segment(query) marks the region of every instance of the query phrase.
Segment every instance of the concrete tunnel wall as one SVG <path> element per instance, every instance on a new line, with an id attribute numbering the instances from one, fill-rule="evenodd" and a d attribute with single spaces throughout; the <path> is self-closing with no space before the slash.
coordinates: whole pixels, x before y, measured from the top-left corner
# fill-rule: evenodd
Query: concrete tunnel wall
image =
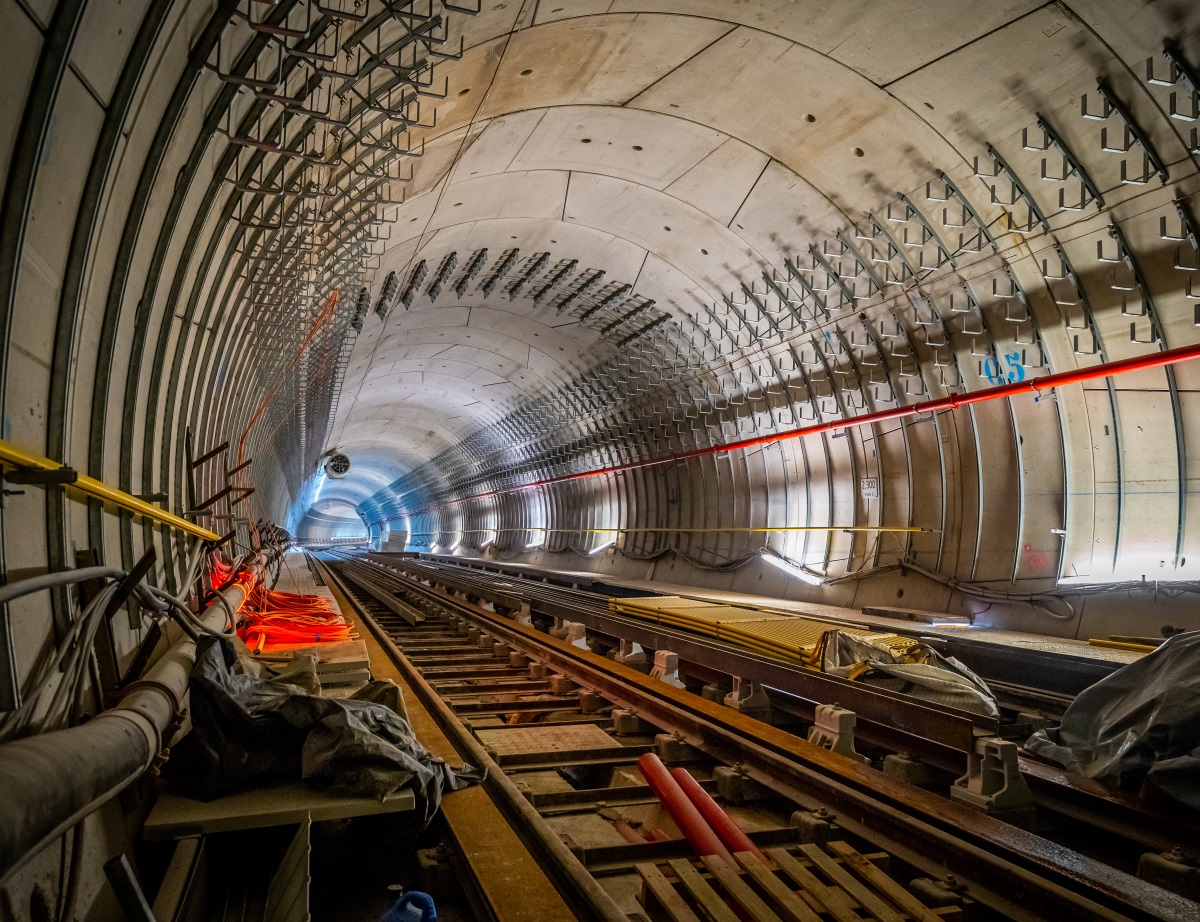
<path id="1" fill-rule="evenodd" d="M 721 340 L 721 356 L 693 349 L 687 380 L 664 383 L 644 372 L 611 387 L 627 326 L 580 346 L 549 340 L 565 331 L 579 339 L 595 314 L 576 325 L 525 296 L 422 299 L 366 328 L 353 353 L 332 441 L 352 456 L 394 443 L 396 482 L 378 491 L 352 475 L 320 494 L 352 500 L 377 533 L 412 537 L 411 546 L 527 559 L 546 564 L 859 605 L 874 602 L 975 611 L 982 621 L 1079 636 L 1188 623 L 1187 607 L 1137 593 L 1071 599 L 1078 616 L 1057 620 L 1034 608 L 966 598 L 925 578 L 887 570 L 904 558 L 949 577 L 1016 594 L 1145 579 L 1191 580 L 1187 429 L 1190 370 L 1139 376 L 907 422 L 517 493 L 516 485 L 945 394 L 1194 342 L 1188 250 L 1169 240 L 1195 164 L 1186 121 L 1170 118 L 1170 91 L 1146 80 L 1146 58 L 1161 66 L 1162 20 L 1138 18 L 1139 46 L 1102 9 L 1007 9 L 1004 22 L 941 25 L 969 30 L 944 41 L 885 40 L 873 24 L 892 15 L 878 6 L 854 19 L 855 37 L 822 58 L 825 22 L 776 7 L 771 28 L 689 15 L 574 17 L 518 32 L 498 68 L 466 51 L 462 92 L 497 74 L 491 95 L 465 126 L 456 102 L 427 139 L 408 202 L 401 207 L 372 294 L 386 273 L 487 249 L 491 259 L 510 246 L 602 269 L 678 321 L 684 333 L 646 347 L 650 366 L 679 359 L 673 348 Z M 1131 106 L 1148 103 L 1144 131 L 1162 130 L 1170 182 L 1121 183 L 1141 175 L 1134 160 L 1100 149 L 1100 106 L 1097 79 L 1107 78 Z M 837 321 L 778 331 L 766 315 L 789 316 L 761 279 L 764 271 L 805 294 L 786 266 L 812 266 L 812 245 L 858 286 L 852 305 L 824 278 Z M 891 253 L 935 235 L 956 265 L 922 254 L 924 304 L 896 285 L 876 293 L 856 254 L 902 278 L 904 260 Z M 1041 151 L 1037 116 L 1043 113 L 1105 200 L 1075 209 L 1079 188 Z M 916 536 L 738 534 L 716 528 L 832 525 L 918 525 L 930 531 Z M 832 578 L 877 573 L 815 590 L 751 559 L 764 544 Z M 675 529 L 625 535 L 614 552 L 588 557 L 606 538 L 582 530 L 614 527 Z M 1115 221 L 1149 290 L 1140 292 L 1109 228 Z M 1044 227 L 989 153 L 990 144 L 1046 220 Z M 958 193 L 991 230 L 996 250 L 979 240 Z M 878 480 L 879 499 L 862 497 L 864 478 Z M 1149 333 L 1147 294 L 1161 335 Z M 1157 417 L 1163 438 L 1145 439 Z"/>
<path id="2" fill-rule="evenodd" d="M 452 15 L 449 47 L 462 34 L 462 59 L 441 65 L 448 82 L 433 128 L 414 127 L 405 203 L 387 211 L 387 242 L 361 274 L 375 299 L 388 271 L 490 248 L 480 280 L 509 247 L 520 251 L 513 278 L 538 254 L 605 272 L 602 293 L 631 285 L 613 306 L 588 315 L 586 298 L 561 313 L 521 292 L 420 293 L 383 323 L 372 313 L 350 356 L 333 427 L 287 419 L 251 431 L 255 517 L 304 522 L 305 485 L 323 448 L 341 446 L 355 463 L 346 481 L 325 483 L 319 499 L 359 508 L 341 527 L 309 518 L 301 532 L 401 531 L 416 512 L 425 541 L 479 546 L 494 527 L 493 554 L 525 551 L 527 525 L 558 530 L 533 557 L 595 547 L 567 529 L 916 525 L 922 535 L 630 533 L 613 556 L 568 558 L 568 566 L 607 568 L 674 579 L 849 602 L 902 597 L 915 607 L 967 604 L 935 582 L 889 574 L 814 591 L 758 564 L 715 574 L 765 545 L 833 578 L 910 559 L 945 576 L 1018 592 L 1053 590 L 1060 577 L 1098 583 L 1135 579 L 1191 580 L 1200 561 L 1189 459 L 1190 367 L 1062 390 L 1053 401 L 1029 398 L 612 478 L 452 506 L 444 504 L 487 491 L 516 464 L 532 480 L 786 427 L 1194 342 L 1192 250 L 1171 203 L 1194 193 L 1196 165 L 1187 117 L 1191 93 L 1161 54 L 1165 38 L 1189 61 L 1196 23 L 1156 3 L 1130 19 L 1126 4 L 1003 4 L 963 17 L 952 3 L 915 13 L 876 3 L 832 12 L 786 4 L 567 4 Z M 8 6 L 6 35 L 27 94 L 6 99 L 7 164 L 38 154 L 27 174 L 10 171 L 11 217 L 24 231 L 10 299 L 5 435 L 135 492 L 166 492 L 173 509 L 184 507 L 184 430 L 191 426 L 199 452 L 238 435 L 274 384 L 245 237 L 258 215 L 232 177 L 293 170 L 289 158 L 240 148 L 229 137 L 277 118 L 279 108 L 220 78 L 218 68 L 260 74 L 277 52 L 227 4 L 109 4 Z M 167 581 L 180 557 L 173 534 L 33 491 L 9 500 L 4 520 L 22 522 L 20 540 L 5 540 L 6 567 L 16 573 L 91 547 L 128 564 L 155 542 Z M 1093 630 L 1156 630 L 1171 601 L 1108 596 L 1075 607 L 1115 612 Z M 638 351 L 688 366 L 685 374 L 605 384 L 616 361 Z M 1043 115 L 1105 200 L 1076 211 L 1078 173 L 1059 183 L 1060 157 L 1036 126 Z M 1094 87 L 1105 78 L 1170 177 L 1163 184 L 1115 112 L 1097 121 L 1105 106 Z M 812 246 L 856 296 L 808 271 L 830 317 L 798 325 L 816 300 L 787 267 L 812 267 Z M 990 615 L 1035 629 L 1087 633 L 1077 620 L 1058 623 L 1024 606 L 991 605 Z M 519 431 L 523 448 L 482 460 L 467 484 L 463 440 L 504 445 Z M 668 320 L 652 335 L 616 346 L 639 327 L 620 312 L 645 301 Z M 1115 222 L 1148 291 L 1140 288 L 1108 230 Z M 788 308 L 762 282 L 765 272 L 794 299 Z M 219 479 L 205 467 L 198 492 L 210 496 Z M 861 480 L 875 477 L 880 498 L 863 498 Z M 300 2 L 286 14 L 317 31 Z M 310 318 L 326 292 L 305 291 Z M 21 123 L 40 113 L 40 135 Z"/>
<path id="3" fill-rule="evenodd" d="M 0 32 L 10 89 L 0 100 L 0 159 L 6 176 L 0 243 L 4 439 L 185 511 L 187 430 L 199 454 L 230 440 L 230 455 L 198 470 L 198 499 L 219 490 L 244 432 L 255 495 L 219 514 L 292 523 L 302 538 L 362 533 L 551 565 L 860 606 L 871 601 L 976 613 L 979 622 L 1068 635 L 1157 634 L 1161 625 L 1200 626 L 1189 590 L 1199 570 L 1197 366 L 1186 365 L 906 421 L 522 491 L 518 485 L 976 388 L 1196 343 L 1197 238 L 1180 215 L 1199 213 L 1195 90 L 1162 54 L 1165 39 L 1191 69 L 1200 68 L 1200 14 L 1194 4 L 1083 0 L 1066 3 L 696 1 L 488 3 L 478 16 L 450 14 L 443 61 L 405 141 L 419 155 L 371 188 L 351 184 L 378 165 L 379 119 L 361 121 L 356 138 L 255 93 L 250 83 L 283 66 L 286 95 L 363 115 L 365 83 L 331 98 L 327 81 L 246 20 L 233 0 L 0 0 Z M 73 565 L 80 550 L 128 567 L 153 545 L 159 583 L 175 585 L 185 544 L 178 535 L 55 489 L 26 488 L 0 507 L 5 578 Z M 386 14 L 339 25 L 296 0 L 259 14 L 296 32 L 290 50 L 321 50 L 349 39 L 386 57 L 403 29 Z M 7 610 L 17 685 L 68 620 L 67 606 L 33 598 Z M 348 327 L 360 284 L 375 303 L 390 270 L 404 282 L 421 259 L 430 272 L 408 305 Z M 789 579 L 753 556 L 764 545 L 832 581 L 820 587 Z M 336 285 L 342 293 L 320 342 L 290 374 L 284 371 Z M 722 528 L 922 526 L 922 534 L 733 532 Z M 337 446 L 353 460 L 345 480 L 315 482 L 323 452 Z M 117 827 L 96 821 L 80 847 L 108 852 Z M 31 901 L 58 859 L 45 856 L 25 872 Z M 489 254 L 460 296 L 453 284 L 480 248 Z M 328 211 L 316 217 L 304 195 L 265 193 L 316 186 Z M 458 264 L 435 299 L 428 284 L 451 252 Z M 116 619 L 117 645 L 127 659 L 138 636 Z M 602 528 L 638 528 L 601 554 Z M 1118 587 L 1099 595 L 1076 595 L 1071 581 Z M 1041 594 L 1037 605 L 970 594 Z M 358 52 L 371 81 L 392 73 Z M 571 260 L 574 269 L 536 298 L 540 286 Z M 1178 586 L 1129 587 L 1143 577 Z"/>

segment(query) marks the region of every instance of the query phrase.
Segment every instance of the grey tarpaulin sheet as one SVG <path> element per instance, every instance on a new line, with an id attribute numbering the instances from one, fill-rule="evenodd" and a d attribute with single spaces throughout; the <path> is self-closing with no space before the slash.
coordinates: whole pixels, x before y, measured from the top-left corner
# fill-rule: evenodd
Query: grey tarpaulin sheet
<path id="1" fill-rule="evenodd" d="M 193 729 L 173 751 L 163 774 L 192 796 L 208 799 L 270 780 L 298 777 L 309 783 L 355 795 L 383 798 L 404 787 L 412 788 L 427 820 L 436 812 L 443 790 L 453 790 L 477 779 L 469 772 L 456 772 L 424 749 L 399 711 L 399 688 L 388 682 L 371 682 L 349 699 L 321 698 L 312 656 L 296 655 L 282 674 L 275 676 L 244 653 L 240 641 L 203 635 L 198 642 L 190 692 Z"/>
<path id="2" fill-rule="evenodd" d="M 1036 732 L 1026 743 L 1026 749 L 1069 770 L 1122 788 L 1142 787 L 1145 796 L 1200 810 L 1200 631 L 1175 635 L 1153 652 L 1084 690 L 1067 709 L 1058 730 Z"/>

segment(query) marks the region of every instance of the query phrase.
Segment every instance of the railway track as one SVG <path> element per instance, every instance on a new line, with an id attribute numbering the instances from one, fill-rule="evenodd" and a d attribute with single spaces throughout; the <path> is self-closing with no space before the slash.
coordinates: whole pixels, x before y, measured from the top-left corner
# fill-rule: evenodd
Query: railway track
<path id="1" fill-rule="evenodd" d="M 806 742 L 784 728 L 772 726 L 521 623 L 530 610 L 520 591 L 499 587 L 502 601 L 438 584 L 427 564 L 403 573 L 346 554 L 323 562 L 328 581 L 340 588 L 463 759 L 488 770 L 483 786 L 579 918 L 617 920 L 640 914 L 654 919 L 835 919 L 844 922 L 867 919 L 1196 919 L 1197 904 L 1073 850 Z M 747 832 L 758 853 L 706 859 L 699 868 L 635 766 L 646 752 L 687 770 Z"/>
<path id="2" fill-rule="evenodd" d="M 1073 697 L 1045 687 L 1023 687 L 1015 699 L 1006 685 L 999 688 L 1002 717 L 992 718 L 930 705 L 912 698 L 781 663 L 729 645 L 617 615 L 609 610 L 608 595 L 580 587 L 564 587 L 529 578 L 500 578 L 475 564 L 384 554 L 369 558 L 391 569 L 506 610 L 528 609 L 531 622 L 544 630 L 567 622 L 585 625 L 588 644 L 596 652 L 611 652 L 626 638 L 651 649 L 669 649 L 680 654 L 680 676 L 691 691 L 701 693 L 704 679 L 689 680 L 689 673 L 707 674 L 712 682 L 729 682 L 728 673 L 746 677 L 770 688 L 773 719 L 802 732 L 814 719 L 816 705 L 836 703 L 857 712 L 856 736 L 861 748 L 881 764 L 888 755 L 902 759 L 924 786 L 945 789 L 967 771 L 968 755 L 982 736 L 1023 741 L 1033 730 L 1023 711 L 1037 703 L 1051 715 L 1061 713 Z M 1022 756 L 1018 761 L 1023 778 L 1032 795 L 1034 815 L 1023 818 L 1027 826 L 1063 845 L 1082 851 L 1130 873 L 1136 873 L 1143 853 L 1189 852 L 1200 836 L 1200 825 L 1194 817 L 1152 807 L 1133 794 L 1119 792 Z M 1073 688 L 1107 673 L 1067 656 L 1061 669 L 1043 662 L 1034 674 L 1049 677 L 1053 689 Z M 974 668 L 979 644 L 958 642 L 952 651 Z"/>

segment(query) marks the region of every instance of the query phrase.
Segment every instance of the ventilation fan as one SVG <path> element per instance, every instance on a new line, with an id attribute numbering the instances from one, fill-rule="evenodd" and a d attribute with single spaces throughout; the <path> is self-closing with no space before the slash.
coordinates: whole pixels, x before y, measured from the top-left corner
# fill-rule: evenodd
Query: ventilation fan
<path id="1" fill-rule="evenodd" d="M 351 465 L 350 459 L 344 454 L 335 452 L 328 457 L 324 465 L 324 469 L 327 476 L 331 479 L 340 479 L 344 477 L 349 470 Z"/>

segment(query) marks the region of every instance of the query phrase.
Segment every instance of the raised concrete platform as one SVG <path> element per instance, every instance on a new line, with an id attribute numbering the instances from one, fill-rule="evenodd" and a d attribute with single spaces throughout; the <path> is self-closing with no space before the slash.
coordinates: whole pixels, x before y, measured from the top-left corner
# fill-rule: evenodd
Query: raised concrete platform
<path id="1" fill-rule="evenodd" d="M 1145 654 L 1137 651 L 1100 647 L 1083 640 L 973 626 L 938 626 L 899 619 L 868 615 L 857 609 L 729 591 L 716 590 L 675 583 L 632 579 L 585 571 L 560 570 L 507 561 L 502 564 L 481 558 L 440 555 L 422 555 L 432 560 L 476 565 L 501 566 L 513 572 L 524 572 L 535 578 L 550 574 L 579 582 L 583 589 L 598 583 L 654 594 L 673 595 L 731 605 L 755 607 L 774 612 L 793 614 L 896 632 L 901 634 L 944 637 L 950 640 L 964 640 L 1051 654 L 1067 655 L 1116 664 L 1123 664 L 1135 661 Z"/>

